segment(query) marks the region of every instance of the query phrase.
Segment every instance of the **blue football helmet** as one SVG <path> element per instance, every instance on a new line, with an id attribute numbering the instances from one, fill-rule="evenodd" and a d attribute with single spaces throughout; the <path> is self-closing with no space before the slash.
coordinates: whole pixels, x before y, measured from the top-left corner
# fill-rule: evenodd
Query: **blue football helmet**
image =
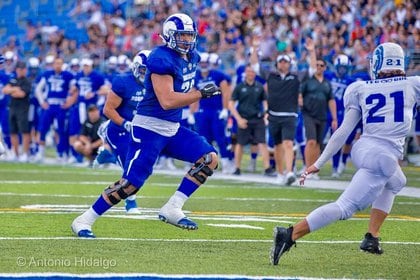
<path id="1" fill-rule="evenodd" d="M 372 79 L 377 79 L 380 72 L 388 72 L 394 70 L 400 70 L 405 73 L 405 69 L 406 59 L 403 49 L 398 44 L 392 43 L 383 43 L 376 47 L 372 54 L 370 58 L 370 73 Z"/>
<path id="2" fill-rule="evenodd" d="M 131 69 L 134 76 L 138 80 L 143 83 L 145 78 L 146 69 L 147 59 L 151 51 L 149 50 L 142 50 L 136 54 L 131 65 Z"/>
<path id="3" fill-rule="evenodd" d="M 170 48 L 182 54 L 186 54 L 194 50 L 196 45 L 197 29 L 196 25 L 193 21 L 188 15 L 180 13 L 176 13 L 168 17 L 163 24 L 163 33 L 161 37 L 166 45 Z M 191 38 L 190 40 L 186 40 L 185 35 L 189 35 Z"/>

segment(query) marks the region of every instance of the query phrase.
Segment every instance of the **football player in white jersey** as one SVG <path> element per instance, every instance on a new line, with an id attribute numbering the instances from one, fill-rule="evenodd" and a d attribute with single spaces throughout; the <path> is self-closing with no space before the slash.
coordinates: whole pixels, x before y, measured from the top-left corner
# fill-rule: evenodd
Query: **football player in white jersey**
<path id="1" fill-rule="evenodd" d="M 357 211 L 363 210 L 372 204 L 371 217 L 368 230 L 360 247 L 364 251 L 380 255 L 383 251 L 379 245 L 379 230 L 385 219 L 390 212 L 395 196 L 406 184 L 406 178 L 397 161 L 403 157 L 403 145 L 413 120 L 413 110 L 415 105 L 420 103 L 420 76 L 406 77 L 405 70 L 405 58 L 403 50 L 400 46 L 394 43 L 384 43 L 376 47 L 371 58 L 371 81 L 358 81 L 350 85 L 346 90 L 344 95 L 345 113 L 343 123 L 332 136 L 323 152 L 315 163 L 307 168 L 300 178 L 300 183 L 303 184 L 308 174 L 316 173 L 340 148 L 361 118 L 363 125 L 363 133 L 360 139 L 354 146 L 351 153 L 354 164 L 358 169 L 347 188 L 336 201 L 322 206 L 314 210 L 304 219 L 289 228 L 279 227 L 274 227 L 274 241 L 270 256 L 272 265 L 277 265 L 281 256 L 293 246 L 296 240 L 312 232 L 339 220 L 349 219 Z"/>

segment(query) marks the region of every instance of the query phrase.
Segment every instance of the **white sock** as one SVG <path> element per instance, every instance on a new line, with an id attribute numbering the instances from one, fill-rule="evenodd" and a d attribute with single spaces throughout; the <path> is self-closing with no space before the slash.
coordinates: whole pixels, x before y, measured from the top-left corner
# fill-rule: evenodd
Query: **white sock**
<path id="1" fill-rule="evenodd" d="M 39 149 L 38 147 L 39 151 L 39 154 L 43 156 L 44 156 L 45 152 L 45 147 L 43 145 L 39 145 Z"/>
<path id="2" fill-rule="evenodd" d="M 182 208 L 185 203 L 188 199 L 188 197 L 184 194 L 182 192 L 176 191 L 173 196 L 169 199 L 168 203 L 170 203 L 177 207 Z"/>
<path id="3" fill-rule="evenodd" d="M 136 194 L 132 195 L 131 195 L 126 198 L 126 200 L 132 201 L 136 200 Z"/>
<path id="4" fill-rule="evenodd" d="M 84 212 L 81 216 L 85 222 L 86 221 L 89 225 L 93 225 L 97 218 L 100 217 L 94 210 L 91 206 L 87 211 Z"/>

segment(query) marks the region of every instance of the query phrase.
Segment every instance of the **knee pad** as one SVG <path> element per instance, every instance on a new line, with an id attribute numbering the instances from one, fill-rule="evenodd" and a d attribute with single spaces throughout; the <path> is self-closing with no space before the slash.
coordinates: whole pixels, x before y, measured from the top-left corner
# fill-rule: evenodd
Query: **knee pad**
<path id="1" fill-rule="evenodd" d="M 104 191 L 105 194 L 108 198 L 110 202 L 114 205 L 118 204 L 122 199 L 126 199 L 129 196 L 137 193 L 139 189 L 134 187 L 128 180 L 124 179 L 120 180 L 122 181 L 118 181 L 113 184 L 108 186 Z"/>
<path id="2" fill-rule="evenodd" d="M 212 175 L 213 171 L 208 165 L 212 162 L 212 158 L 211 154 L 207 154 L 203 156 L 203 161 L 196 162 L 192 168 L 188 171 L 188 175 L 194 178 L 202 184 L 206 181 L 207 177 Z M 216 166 L 215 170 L 218 167 Z"/>

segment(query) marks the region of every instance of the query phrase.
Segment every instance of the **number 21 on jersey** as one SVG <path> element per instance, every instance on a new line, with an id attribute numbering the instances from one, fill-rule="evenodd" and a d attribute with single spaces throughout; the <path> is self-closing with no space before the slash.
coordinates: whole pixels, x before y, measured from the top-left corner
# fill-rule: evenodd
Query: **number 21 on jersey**
<path id="1" fill-rule="evenodd" d="M 393 122 L 404 122 L 404 96 L 403 91 L 396 91 L 387 95 L 380 93 L 373 94 L 368 96 L 365 101 L 366 101 L 366 105 L 370 105 L 374 104 L 374 106 L 368 111 L 368 115 L 365 123 L 384 123 L 388 117 L 392 117 L 387 115 L 381 115 L 378 111 L 387 105 L 387 103 L 393 103 L 394 106 L 393 111 L 394 112 L 393 117 Z M 390 119 L 386 121 L 391 121 Z"/>

